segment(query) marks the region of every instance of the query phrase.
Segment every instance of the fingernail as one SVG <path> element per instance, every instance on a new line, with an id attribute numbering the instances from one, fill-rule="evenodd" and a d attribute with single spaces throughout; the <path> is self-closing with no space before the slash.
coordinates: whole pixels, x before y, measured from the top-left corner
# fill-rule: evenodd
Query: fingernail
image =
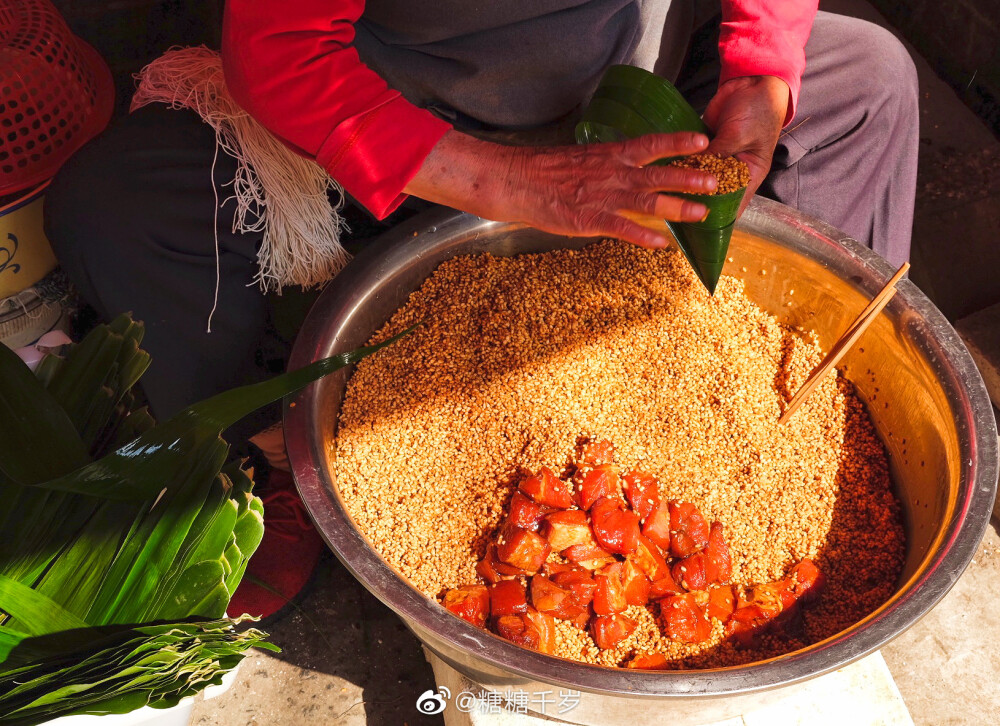
<path id="1" fill-rule="evenodd" d="M 696 202 L 686 201 L 682 207 L 682 213 L 685 218 L 699 221 L 703 221 L 708 215 L 708 210 L 706 206 Z"/>
<path id="2" fill-rule="evenodd" d="M 693 133 L 691 139 L 692 145 L 698 148 L 702 148 L 707 146 L 709 142 L 707 136 L 699 133 Z"/>
<path id="3" fill-rule="evenodd" d="M 717 179 L 713 176 L 707 175 L 701 177 L 701 184 L 704 189 L 709 190 L 713 190 L 717 188 Z"/>

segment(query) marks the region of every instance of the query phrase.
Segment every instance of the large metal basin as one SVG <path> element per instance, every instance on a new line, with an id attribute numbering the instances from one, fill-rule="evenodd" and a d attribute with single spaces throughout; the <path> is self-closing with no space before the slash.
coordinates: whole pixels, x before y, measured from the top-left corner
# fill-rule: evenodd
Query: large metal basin
<path id="1" fill-rule="evenodd" d="M 946 594 L 969 563 L 989 521 L 997 483 L 997 433 L 992 409 L 981 378 L 962 342 L 945 318 L 913 284 L 903 281 L 898 294 L 842 364 L 867 402 L 878 386 L 878 403 L 868 407 L 889 453 L 894 481 L 905 511 L 909 551 L 897 591 L 890 601 L 854 627 L 809 648 L 767 661 L 725 669 L 654 673 L 609 669 L 562 660 L 520 648 L 453 617 L 406 582 L 355 528 L 340 496 L 327 457 L 349 371 L 331 375 L 302 392 L 284 414 L 290 458 L 299 490 L 320 532 L 349 570 L 377 597 L 396 612 L 427 647 L 460 672 L 495 690 L 557 691 L 573 689 L 582 693 L 579 705 L 561 718 L 592 725 L 609 723 L 616 713 L 626 715 L 629 723 L 703 723 L 734 715 L 788 693 L 792 685 L 848 664 L 872 652 L 911 626 Z M 356 258 L 321 295 L 301 331 L 292 355 L 292 367 L 363 344 L 443 260 L 457 255 L 487 251 L 503 256 L 587 244 L 589 240 L 558 237 L 515 225 L 491 222 L 444 209 L 424 215 L 389 233 Z M 887 263 L 834 229 L 782 205 L 757 198 L 736 227 L 726 272 L 744 278 L 749 297 L 779 319 L 817 334 L 827 349 L 894 271 Z"/>

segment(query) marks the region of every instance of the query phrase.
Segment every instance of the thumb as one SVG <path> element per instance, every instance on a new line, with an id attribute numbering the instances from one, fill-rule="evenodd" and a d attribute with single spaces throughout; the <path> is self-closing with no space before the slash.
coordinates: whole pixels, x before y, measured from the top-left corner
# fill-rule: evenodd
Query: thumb
<path id="1" fill-rule="evenodd" d="M 724 126 L 719 132 L 711 141 L 705 153 L 716 154 L 720 156 L 733 156 L 744 150 L 744 146 L 738 130 L 732 126 Z"/>
<path id="2" fill-rule="evenodd" d="M 715 132 L 718 128 L 719 115 L 724 105 L 722 94 L 716 93 L 710 101 L 702 115 L 703 122 L 707 125 L 711 132 Z"/>

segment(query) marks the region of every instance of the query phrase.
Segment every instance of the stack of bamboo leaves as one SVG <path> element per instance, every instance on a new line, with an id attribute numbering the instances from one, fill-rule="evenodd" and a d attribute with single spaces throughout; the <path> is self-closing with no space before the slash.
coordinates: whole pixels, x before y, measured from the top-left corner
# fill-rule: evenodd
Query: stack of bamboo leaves
<path id="1" fill-rule="evenodd" d="M 158 426 L 131 391 L 151 361 L 140 347 L 144 327 L 123 315 L 107 326 L 100 326 L 62 356 L 46 356 L 33 374 L 9 349 L 0 348 L 0 723 L 35 723 L 71 713 L 121 713 L 146 705 L 166 707 L 214 682 L 236 665 L 248 648 L 263 645 L 263 632 L 237 629 L 225 616 L 227 605 L 263 535 L 263 504 L 252 492 L 252 472 L 228 460 L 229 448 L 219 434 L 248 413 L 376 350 L 369 348 L 321 360 L 303 369 L 207 399 Z"/>

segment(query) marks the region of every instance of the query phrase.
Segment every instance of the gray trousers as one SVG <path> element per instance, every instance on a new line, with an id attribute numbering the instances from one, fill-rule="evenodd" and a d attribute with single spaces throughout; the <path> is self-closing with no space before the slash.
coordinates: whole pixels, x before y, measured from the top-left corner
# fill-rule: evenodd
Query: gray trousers
<path id="1" fill-rule="evenodd" d="M 796 115 L 780 139 L 763 193 L 803 212 L 818 217 L 865 244 L 897 267 L 909 258 L 915 196 L 919 134 L 918 88 L 915 67 L 905 48 L 891 33 L 877 26 L 841 16 L 819 12 L 806 48 L 807 64 Z"/>
<path id="2" fill-rule="evenodd" d="M 142 382 L 154 414 L 162 418 L 195 401 L 236 385 L 252 382 L 280 370 L 283 345 L 268 326 L 268 307 L 252 283 L 259 234 L 232 234 L 232 206 L 222 208 L 218 216 L 221 280 L 218 307 L 210 335 L 204 330 L 215 287 L 214 206 L 210 175 L 215 136 L 193 113 L 150 106 L 122 120 L 75 155 L 55 179 L 46 197 L 46 230 L 60 260 L 86 300 L 106 319 L 129 309 L 148 326 L 144 343 L 154 361 Z M 897 264 L 907 257 L 913 208 L 917 149 L 917 96 L 915 72 L 907 53 L 891 34 L 865 22 L 819 13 L 807 49 L 808 62 L 796 118 L 781 139 L 764 193 L 833 224 Z M 710 62 L 701 63 L 678 84 L 692 95 L 714 91 Z M 230 433 L 230 440 L 253 433 L 278 414 L 276 406 Z M 215 177 L 220 184 L 233 178 L 233 161 L 220 154 Z"/>

